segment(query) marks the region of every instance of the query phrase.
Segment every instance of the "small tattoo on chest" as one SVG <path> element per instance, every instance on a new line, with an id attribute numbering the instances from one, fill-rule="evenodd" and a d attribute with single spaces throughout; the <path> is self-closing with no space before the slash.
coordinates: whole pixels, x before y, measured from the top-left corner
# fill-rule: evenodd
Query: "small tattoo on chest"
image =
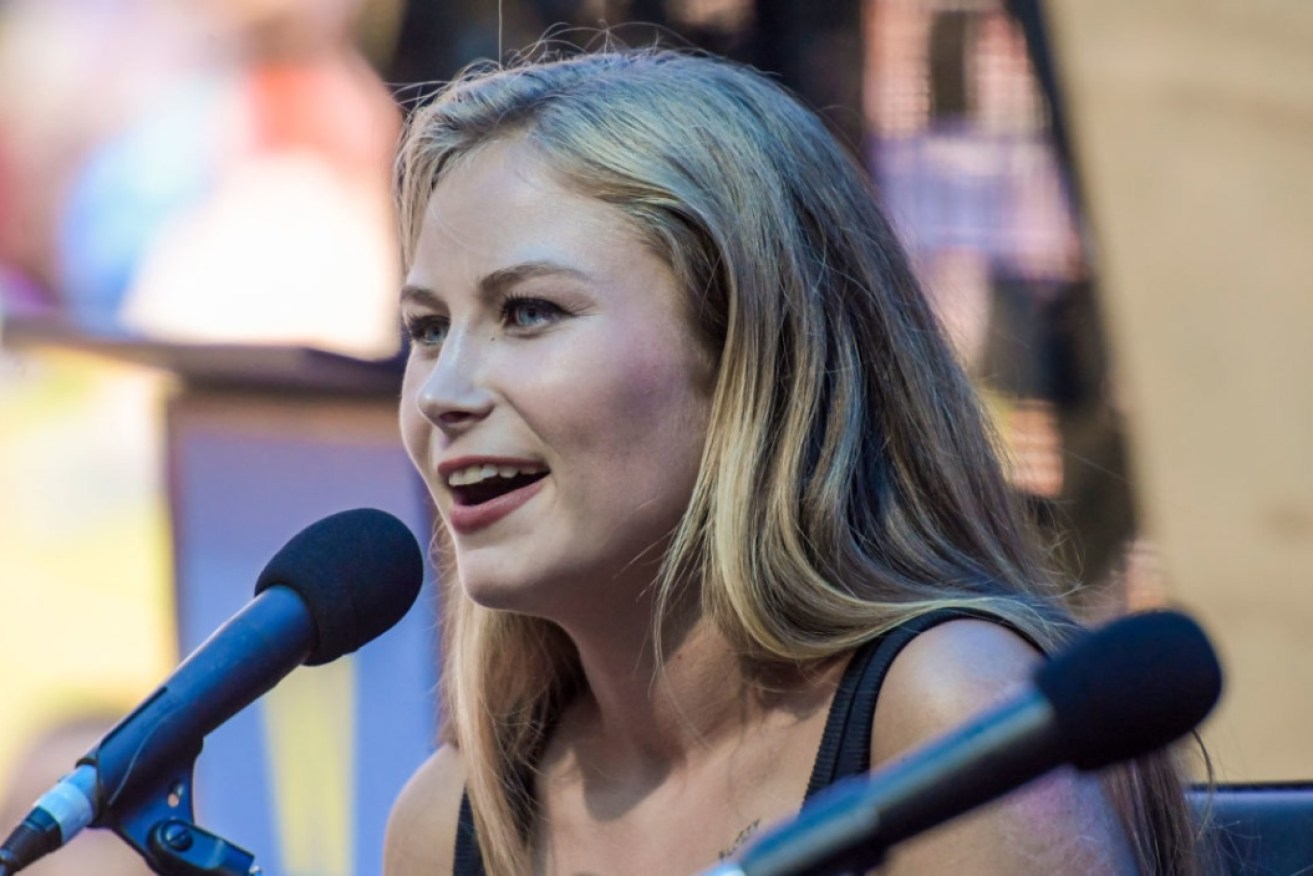
<path id="1" fill-rule="evenodd" d="M 754 834 L 760 823 L 759 817 L 742 829 L 735 837 L 730 847 L 719 852 L 717 857 L 721 860 L 724 860 L 734 854 Z"/>

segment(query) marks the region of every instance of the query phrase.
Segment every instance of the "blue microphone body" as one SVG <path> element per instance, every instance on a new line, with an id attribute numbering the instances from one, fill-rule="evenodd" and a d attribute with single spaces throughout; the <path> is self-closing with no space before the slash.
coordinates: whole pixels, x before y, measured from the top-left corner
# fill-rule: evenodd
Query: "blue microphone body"
<path id="1" fill-rule="evenodd" d="M 96 768 L 96 815 L 133 791 L 133 776 L 151 776 L 185 758 L 188 763 L 200 753 L 203 737 L 275 686 L 281 679 L 305 661 L 315 643 L 315 630 L 309 610 L 300 596 L 290 588 L 279 586 L 266 589 L 210 636 L 175 671 L 171 677 L 117 725 L 78 763 Z"/>

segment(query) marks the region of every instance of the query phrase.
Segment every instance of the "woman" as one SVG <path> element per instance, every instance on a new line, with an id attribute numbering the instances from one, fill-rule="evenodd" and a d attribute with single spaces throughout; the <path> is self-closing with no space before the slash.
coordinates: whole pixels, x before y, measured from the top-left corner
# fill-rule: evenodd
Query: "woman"
<path id="1" fill-rule="evenodd" d="M 406 447 L 436 500 L 451 562 L 443 746 L 409 783 L 393 811 L 385 852 L 389 876 L 447 873 L 686 874 L 712 866 L 764 825 L 795 815 L 806 796 L 842 774 L 879 766 L 1011 695 L 1070 630 L 1009 497 L 971 388 L 955 363 L 863 175 L 812 114 L 765 77 L 726 63 L 661 51 L 607 53 L 466 75 L 413 117 L 398 169 L 406 281 L 401 307 L 412 341 L 400 412 Z M 883 873 L 1191 873 L 1191 837 L 1174 772 L 1162 762 L 1096 780 L 1063 773 L 893 850 Z"/>

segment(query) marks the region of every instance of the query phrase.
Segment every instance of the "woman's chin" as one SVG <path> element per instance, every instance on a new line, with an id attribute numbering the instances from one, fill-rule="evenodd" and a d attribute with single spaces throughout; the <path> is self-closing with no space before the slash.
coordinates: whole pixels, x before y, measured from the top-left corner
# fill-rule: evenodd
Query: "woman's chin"
<path id="1" fill-rule="evenodd" d="M 532 610 L 534 605 L 543 602 L 537 582 L 508 579 L 504 577 L 488 577 L 476 575 L 467 575 L 462 572 L 460 581 L 463 592 L 476 604 L 487 609 L 520 613 L 538 613 Z"/>

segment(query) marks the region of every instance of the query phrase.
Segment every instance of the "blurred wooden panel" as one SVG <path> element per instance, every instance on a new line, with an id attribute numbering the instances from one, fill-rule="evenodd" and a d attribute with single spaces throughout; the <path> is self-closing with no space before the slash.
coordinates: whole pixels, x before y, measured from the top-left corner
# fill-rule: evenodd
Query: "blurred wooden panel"
<path id="1" fill-rule="evenodd" d="M 1097 245 L 1096 258 L 1121 387 L 1128 403 L 1140 501 L 1151 536 L 1162 546 L 1172 598 L 1199 616 L 1221 645 L 1230 684 L 1221 710 L 1204 733 L 1226 779 L 1309 778 L 1313 769 L 1313 2 L 1297 0 L 1046 0 L 1054 51 Z"/>

